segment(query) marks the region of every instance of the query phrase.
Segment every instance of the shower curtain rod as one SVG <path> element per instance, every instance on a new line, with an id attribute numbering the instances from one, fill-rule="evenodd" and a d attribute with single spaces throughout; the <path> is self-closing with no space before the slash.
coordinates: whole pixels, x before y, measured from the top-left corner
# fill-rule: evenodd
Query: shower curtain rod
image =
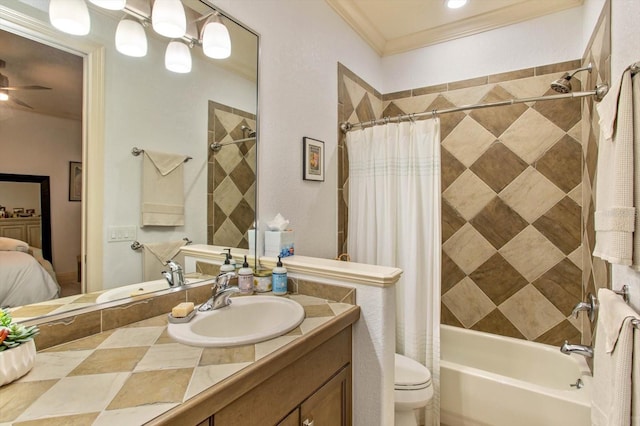
<path id="1" fill-rule="evenodd" d="M 416 113 L 400 115 L 393 117 L 386 117 L 369 121 L 354 123 L 344 122 L 340 124 L 340 128 L 343 133 L 346 133 L 357 128 L 369 126 L 386 124 L 390 122 L 399 122 L 405 120 L 412 120 L 429 116 L 436 117 L 437 115 L 467 110 L 471 110 L 510 105 L 529 102 L 556 100 L 570 98 L 580 98 L 590 96 L 595 96 L 595 100 L 599 102 L 605 96 L 609 89 L 608 84 L 598 84 L 594 90 L 568 93 L 555 95 L 505 100 L 490 103 L 466 105 L 438 110 L 438 109 L 421 113 Z"/>

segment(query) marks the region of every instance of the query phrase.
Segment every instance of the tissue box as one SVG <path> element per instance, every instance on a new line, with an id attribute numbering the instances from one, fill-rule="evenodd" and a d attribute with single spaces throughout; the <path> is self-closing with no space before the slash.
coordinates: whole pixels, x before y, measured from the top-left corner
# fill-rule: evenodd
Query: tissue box
<path id="1" fill-rule="evenodd" d="M 285 257 L 294 255 L 294 230 L 286 230 L 284 231 L 265 231 L 265 256 L 272 257 Z"/>
<path id="2" fill-rule="evenodd" d="M 254 252 L 255 248 L 256 234 L 256 230 L 254 229 L 249 229 L 247 232 L 248 242 L 249 246 L 249 250 L 250 252 Z"/>

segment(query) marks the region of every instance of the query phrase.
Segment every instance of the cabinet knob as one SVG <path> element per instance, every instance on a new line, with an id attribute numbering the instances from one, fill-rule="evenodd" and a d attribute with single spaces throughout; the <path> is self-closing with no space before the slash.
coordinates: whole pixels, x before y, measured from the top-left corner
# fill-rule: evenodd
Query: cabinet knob
<path id="1" fill-rule="evenodd" d="M 303 422 L 303 426 L 314 426 L 314 421 L 309 419 L 305 419 Z"/>

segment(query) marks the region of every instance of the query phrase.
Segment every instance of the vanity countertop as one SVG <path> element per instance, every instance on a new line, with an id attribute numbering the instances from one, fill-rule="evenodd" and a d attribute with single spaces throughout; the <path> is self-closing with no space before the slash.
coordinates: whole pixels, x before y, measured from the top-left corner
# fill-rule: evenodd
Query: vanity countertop
<path id="1" fill-rule="evenodd" d="M 304 307 L 305 318 L 298 328 L 285 335 L 257 344 L 228 348 L 209 348 L 191 347 L 174 342 L 167 334 L 167 315 L 162 315 L 50 348 L 38 352 L 35 366 L 28 374 L 17 381 L 0 388 L 0 424 L 29 425 L 46 421 L 47 425 L 83 425 L 144 424 L 162 415 L 157 422 L 188 409 L 190 405 L 207 393 L 212 393 L 221 382 L 230 383 L 234 378 L 268 374 L 275 357 L 296 357 L 304 347 L 313 347 L 314 342 L 337 332 L 356 321 L 359 316 L 359 306 L 303 295 L 288 295 Z"/>

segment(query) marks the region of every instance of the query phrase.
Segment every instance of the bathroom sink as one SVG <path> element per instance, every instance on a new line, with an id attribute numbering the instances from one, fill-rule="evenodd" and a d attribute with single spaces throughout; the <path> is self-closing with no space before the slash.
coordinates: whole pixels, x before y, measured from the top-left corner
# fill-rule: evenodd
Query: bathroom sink
<path id="1" fill-rule="evenodd" d="M 176 341 L 188 345 L 202 347 L 226 347 L 257 343 L 285 334 L 298 326 L 304 319 L 305 315 L 303 307 L 293 300 L 276 296 L 255 296 L 233 297 L 231 305 L 220 309 L 204 312 L 197 311 L 193 319 L 187 323 L 168 323 L 168 335 Z"/>
<path id="2" fill-rule="evenodd" d="M 131 297 L 138 296 L 156 291 L 169 289 L 170 287 L 168 283 L 164 278 L 160 280 L 157 280 L 138 283 L 116 288 L 107 291 L 99 295 L 96 300 L 96 303 L 101 303 Z M 185 279 L 185 284 L 191 284 L 203 280 L 193 279 Z"/>

